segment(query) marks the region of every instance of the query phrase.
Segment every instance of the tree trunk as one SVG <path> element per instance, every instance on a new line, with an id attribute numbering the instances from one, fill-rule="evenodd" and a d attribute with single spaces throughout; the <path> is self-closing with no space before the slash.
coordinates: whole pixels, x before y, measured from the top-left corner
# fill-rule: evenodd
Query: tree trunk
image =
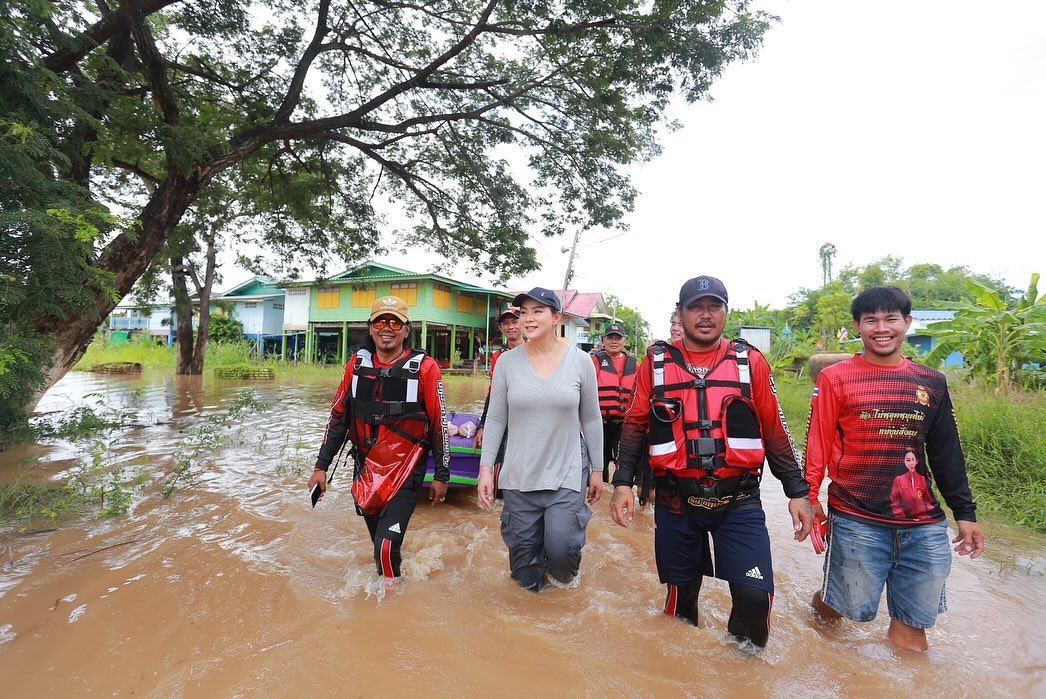
<path id="1" fill-rule="evenodd" d="M 177 354 L 176 375 L 188 375 L 201 373 L 192 371 L 194 352 L 194 338 L 192 322 L 193 314 L 192 304 L 186 282 L 187 275 L 183 258 L 179 257 L 173 257 L 170 264 L 172 277 L 172 284 L 177 322 Z"/>
<path id="2" fill-rule="evenodd" d="M 160 250 L 179 221 L 192 202 L 203 183 L 197 172 L 192 175 L 180 177 L 171 175 L 155 190 L 141 213 L 139 226 L 118 236 L 107 248 L 94 266 L 113 275 L 113 295 L 99 290 L 94 308 L 78 317 L 61 318 L 53 316 L 38 317 L 34 323 L 36 330 L 52 337 L 56 344 L 47 373 L 47 383 L 36 393 L 35 402 L 39 401 L 47 390 L 70 370 L 83 355 L 99 326 L 122 298 L 126 296 Z"/>
<path id="3" fill-rule="evenodd" d="M 203 374 L 208 337 L 210 314 L 209 307 L 216 268 L 216 249 L 215 236 L 213 232 L 207 235 L 207 248 L 204 281 L 200 284 L 198 279 L 194 274 L 193 279 L 196 284 L 200 305 L 199 323 L 195 349 L 187 371 L 178 373 L 198 375 Z"/>

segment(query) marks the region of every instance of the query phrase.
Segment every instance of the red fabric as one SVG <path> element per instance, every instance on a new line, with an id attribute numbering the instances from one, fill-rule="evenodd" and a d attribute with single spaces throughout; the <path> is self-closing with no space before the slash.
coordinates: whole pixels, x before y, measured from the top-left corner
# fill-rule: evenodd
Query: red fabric
<path id="1" fill-rule="evenodd" d="M 890 524 L 905 524 L 941 521 L 945 515 L 929 486 L 934 482 L 958 519 L 975 520 L 975 509 L 966 477 L 965 466 L 945 379 L 941 373 L 907 360 L 895 367 L 876 366 L 856 357 L 824 369 L 820 375 L 812 398 L 805 467 L 811 501 L 818 505 L 818 492 L 826 473 L 831 480 L 828 490 L 828 506 L 834 510 L 865 519 Z M 909 450 L 915 455 L 917 472 L 924 481 L 921 488 L 909 478 L 904 458 Z M 900 475 L 909 481 L 894 487 Z"/>
<path id="2" fill-rule="evenodd" d="M 790 497 L 806 496 L 807 489 L 799 463 L 799 458 L 778 401 L 769 365 L 761 354 L 755 349 L 749 351 L 752 387 L 752 398 L 760 425 L 768 463 L 773 474 L 782 482 L 786 494 Z M 622 451 L 628 443 L 627 453 L 622 456 L 628 459 L 627 466 L 638 462 L 634 435 L 646 434 L 649 422 L 652 375 L 651 361 L 649 353 L 637 371 L 636 395 L 625 417 L 622 440 Z M 681 340 L 673 343 L 683 354 L 692 369 L 714 367 L 716 363 L 726 352 L 728 344 L 724 339 L 716 349 L 706 352 L 687 352 Z"/>
<path id="3" fill-rule="evenodd" d="M 449 437 L 446 426 L 446 405 L 440 369 L 431 357 L 426 356 L 422 362 L 419 374 L 419 391 L 424 404 L 429 426 L 428 438 L 436 465 L 436 480 L 449 480 Z M 347 363 L 343 377 L 333 399 L 324 439 L 326 442 L 329 432 L 344 420 L 345 399 L 350 393 L 356 356 L 352 355 Z M 358 448 L 361 444 L 364 425 L 354 420 L 349 426 L 348 437 Z M 375 353 L 373 360 L 374 368 L 390 368 L 397 362 L 385 363 L 379 361 Z M 441 467 L 446 469 L 446 477 L 440 477 Z M 361 451 L 361 459 L 367 455 Z M 404 355 L 400 355 L 396 361 L 401 360 Z M 375 396 L 376 401 L 381 396 Z"/>

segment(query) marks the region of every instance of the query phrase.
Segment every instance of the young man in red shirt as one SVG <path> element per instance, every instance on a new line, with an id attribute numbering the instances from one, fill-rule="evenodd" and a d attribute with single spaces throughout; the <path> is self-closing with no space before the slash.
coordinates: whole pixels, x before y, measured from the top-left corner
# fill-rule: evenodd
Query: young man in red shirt
<path id="1" fill-rule="evenodd" d="M 335 394 L 324 438 L 308 488 L 326 490 L 328 469 L 348 437 L 354 464 L 354 480 L 366 466 L 368 454 L 388 451 L 373 448 L 406 438 L 423 446 L 424 450 L 404 484 L 377 514 L 364 513 L 357 505 L 357 513 L 364 517 L 374 546 L 374 557 L 379 575 L 389 578 L 400 578 L 401 546 L 410 519 L 414 511 L 427 467 L 426 451 L 432 449 L 436 467 L 429 497 L 434 508 L 444 501 L 450 477 L 445 395 L 439 366 L 422 350 L 411 350 L 408 341 L 411 331 L 407 304 L 397 296 L 379 298 L 373 305 L 369 322 L 369 335 L 365 347 L 353 355 L 346 366 L 344 376 Z"/>
<path id="2" fill-rule="evenodd" d="M 826 517 L 818 495 L 826 471 L 831 481 L 828 488 L 829 535 L 823 587 L 811 602 L 815 610 L 828 619 L 874 620 L 885 585 L 891 621 L 887 636 L 895 646 L 918 651 L 927 650 L 926 631 L 946 608 L 944 589 L 952 561 L 945 515 L 928 486 L 933 482 L 955 516 L 958 534 L 951 542 L 956 552 L 976 559 L 984 549 L 984 537 L 977 522 L 946 379 L 941 373 L 906 359 L 902 352 L 911 317 L 911 299 L 896 287 L 874 287 L 855 297 L 851 308 L 854 326 L 863 343 L 864 353 L 822 370 L 813 393 L 805 466 L 811 502 L 819 520 Z"/>

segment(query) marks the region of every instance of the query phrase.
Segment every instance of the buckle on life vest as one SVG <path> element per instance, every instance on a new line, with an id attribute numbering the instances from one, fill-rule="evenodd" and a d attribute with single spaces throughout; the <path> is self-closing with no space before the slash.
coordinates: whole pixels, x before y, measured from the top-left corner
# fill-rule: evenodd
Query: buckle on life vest
<path id="1" fill-rule="evenodd" d="M 693 384 L 694 388 L 701 389 L 706 389 L 706 381 L 704 377 L 694 377 Z"/>
<path id="2" fill-rule="evenodd" d="M 716 455 L 717 451 L 716 439 L 702 437 L 693 440 L 695 451 L 695 456 L 700 457 L 702 461 L 708 460 Z M 706 464 L 702 463 L 702 466 L 707 466 Z"/>

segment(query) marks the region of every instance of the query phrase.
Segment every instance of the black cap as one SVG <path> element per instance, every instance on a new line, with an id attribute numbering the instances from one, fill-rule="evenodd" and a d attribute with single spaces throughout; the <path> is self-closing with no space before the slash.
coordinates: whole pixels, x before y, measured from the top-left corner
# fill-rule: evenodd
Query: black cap
<path id="1" fill-rule="evenodd" d="M 520 309 L 516 306 L 510 306 L 505 310 L 500 313 L 497 317 L 497 322 L 501 323 L 500 322 L 506 318 L 506 316 L 512 317 L 518 319 L 520 318 Z"/>
<path id="2" fill-rule="evenodd" d="M 513 301 L 513 306 L 521 306 L 525 300 L 530 299 L 535 301 L 552 309 L 557 312 L 562 312 L 562 305 L 560 300 L 554 292 L 540 287 L 536 287 L 527 292 L 516 296 Z"/>
<path id="3" fill-rule="evenodd" d="M 608 325 L 603 334 L 604 337 L 614 334 L 624 337 L 625 335 L 624 329 L 622 325 L 618 323 L 612 323 Z"/>
<path id="4" fill-rule="evenodd" d="M 699 276 L 686 281 L 680 289 L 678 303 L 680 307 L 685 307 L 700 298 L 710 296 L 728 304 L 728 294 L 725 286 L 718 278 L 707 276 Z"/>

